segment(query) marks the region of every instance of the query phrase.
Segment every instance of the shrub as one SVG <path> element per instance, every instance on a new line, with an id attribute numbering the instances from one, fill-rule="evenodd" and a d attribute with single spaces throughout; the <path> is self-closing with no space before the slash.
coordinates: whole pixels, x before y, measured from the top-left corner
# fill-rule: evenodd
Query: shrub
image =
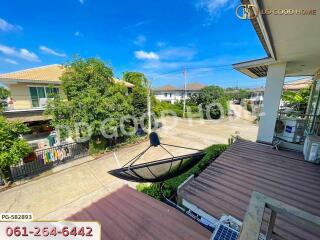
<path id="1" fill-rule="evenodd" d="M 188 106 L 192 114 L 193 113 L 198 113 L 199 111 L 199 107 L 197 106 Z"/>
<path id="2" fill-rule="evenodd" d="M 168 197 L 172 196 L 177 190 L 180 185 L 189 177 L 194 174 L 196 176 L 198 175 L 224 151 L 227 149 L 227 145 L 223 144 L 215 144 L 205 149 L 206 154 L 196 165 L 186 172 L 174 178 L 164 181 L 165 184 L 163 190 L 164 196 Z M 161 200 L 162 196 L 161 197 L 160 183 L 144 184 L 137 184 L 137 190 L 146 194 L 156 199 Z"/>
<path id="3" fill-rule="evenodd" d="M 181 104 L 181 103 L 177 102 L 179 103 L 172 104 L 167 102 L 163 102 L 157 101 L 155 106 L 154 109 L 155 110 L 159 112 L 166 111 L 168 111 L 166 114 L 168 116 L 172 115 L 169 111 L 174 113 L 179 117 L 183 117 L 183 108 Z"/>

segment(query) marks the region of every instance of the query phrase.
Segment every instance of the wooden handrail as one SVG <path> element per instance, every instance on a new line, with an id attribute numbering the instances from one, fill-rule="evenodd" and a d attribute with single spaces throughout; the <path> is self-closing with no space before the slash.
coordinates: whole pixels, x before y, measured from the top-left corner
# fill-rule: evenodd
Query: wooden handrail
<path id="1" fill-rule="evenodd" d="M 275 222 L 278 212 L 291 218 L 294 218 L 298 221 L 304 226 L 313 227 L 319 229 L 320 227 L 320 217 L 316 216 L 287 204 L 258 192 L 253 191 L 252 194 L 249 207 L 245 215 L 242 227 L 240 234 L 239 240 L 258 240 L 264 212 L 266 207 L 267 208 L 271 209 L 271 214 L 267 230 L 266 240 L 270 240 L 272 235 Z"/>

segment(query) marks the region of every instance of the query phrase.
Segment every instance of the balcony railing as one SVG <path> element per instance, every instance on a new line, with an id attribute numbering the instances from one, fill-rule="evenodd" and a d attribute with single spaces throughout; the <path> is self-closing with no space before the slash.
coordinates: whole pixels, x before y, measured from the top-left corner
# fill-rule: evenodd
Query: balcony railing
<path id="1" fill-rule="evenodd" d="M 261 224 L 262 226 L 263 216 L 266 208 L 271 210 L 269 221 L 266 233 L 266 240 L 271 240 L 278 212 L 280 214 L 299 221 L 300 225 L 309 228 L 320 229 L 320 217 L 309 213 L 294 207 L 258 192 L 253 192 L 251 198 L 249 208 L 245 216 L 240 234 L 239 240 L 257 240 L 259 239 Z"/>

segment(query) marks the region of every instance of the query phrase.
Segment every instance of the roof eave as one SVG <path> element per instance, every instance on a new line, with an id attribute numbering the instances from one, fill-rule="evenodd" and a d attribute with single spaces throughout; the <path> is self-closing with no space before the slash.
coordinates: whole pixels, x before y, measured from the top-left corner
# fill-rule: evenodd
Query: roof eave
<path id="1" fill-rule="evenodd" d="M 266 76 L 259 76 L 254 73 L 248 69 L 263 66 L 267 66 L 270 64 L 275 62 L 275 60 L 273 58 L 269 57 L 266 58 L 258 59 L 244 62 L 233 64 L 233 68 L 252 78 L 257 78 L 264 77 Z"/>
<path id="2" fill-rule="evenodd" d="M 269 28 L 266 26 L 265 21 L 263 15 L 259 14 L 259 12 L 262 7 L 263 9 L 263 0 L 259 2 L 255 0 L 241 0 L 242 4 L 247 5 L 247 4 L 251 4 L 257 6 L 259 9 L 254 9 L 256 17 L 256 18 L 251 19 L 251 22 L 260 41 L 268 57 L 271 57 L 276 60 L 276 53 L 275 53 Z"/>
<path id="3" fill-rule="evenodd" d="M 18 79 L 4 78 L 0 78 L 0 82 L 8 85 L 12 84 L 23 83 L 42 84 L 54 84 L 61 85 L 61 81 L 53 80 L 39 80 L 23 79 Z"/>

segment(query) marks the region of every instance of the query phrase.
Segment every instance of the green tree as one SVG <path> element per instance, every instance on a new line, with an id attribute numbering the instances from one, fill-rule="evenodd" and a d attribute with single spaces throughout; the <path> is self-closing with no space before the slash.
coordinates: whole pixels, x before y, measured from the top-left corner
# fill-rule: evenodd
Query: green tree
<path id="1" fill-rule="evenodd" d="M 227 97 L 226 97 L 224 89 L 218 86 L 207 86 L 202 89 L 198 94 L 194 94 L 191 98 L 190 101 L 196 103 L 197 105 L 201 105 L 201 106 L 203 110 L 203 115 L 205 118 L 208 117 L 206 112 L 209 105 L 211 105 L 209 113 L 210 113 L 210 117 L 214 119 L 219 119 L 222 115 L 220 114 L 227 115 L 228 111 L 228 104 Z M 223 109 L 223 114 L 222 112 Z"/>
<path id="2" fill-rule="evenodd" d="M 311 90 L 310 86 L 309 88 L 300 89 L 300 90 L 296 92 L 294 91 L 284 91 L 282 95 L 282 100 L 286 101 L 290 104 L 294 106 L 293 107 L 300 111 L 301 111 L 305 112 L 307 107 L 311 91 Z"/>
<path id="3" fill-rule="evenodd" d="M 132 126 L 132 122 L 128 120 L 121 122 L 121 118 L 132 113 L 132 107 L 127 96 L 127 89 L 124 85 L 114 83 L 113 78 L 113 73 L 112 69 L 104 64 L 101 60 L 95 58 L 85 59 L 77 58 L 65 66 L 66 70 L 61 78 L 62 83 L 63 97 L 57 97 L 49 103 L 46 113 L 52 116 L 52 125 L 59 129 L 62 135 L 66 136 L 68 128 L 74 138 L 90 137 L 90 150 L 92 153 L 98 150 L 104 150 L 113 139 L 106 140 L 102 135 L 103 132 L 107 134 L 113 134 L 115 138 L 123 137 L 123 133 L 119 130 L 121 123 L 128 131 Z M 92 132 L 87 131 L 90 128 Z M 78 123 L 82 123 L 80 127 Z"/>
<path id="4" fill-rule="evenodd" d="M 231 100 L 235 99 L 240 100 L 246 99 L 250 98 L 250 97 L 252 93 L 253 92 L 247 89 L 230 88 L 226 88 L 225 93 L 228 99 Z"/>
<path id="5" fill-rule="evenodd" d="M 147 79 L 143 73 L 135 72 L 125 72 L 123 75 L 123 80 L 131 83 L 134 84 L 133 90 L 131 95 L 130 98 L 132 102 L 133 108 L 133 116 L 137 118 L 138 118 L 142 117 L 146 112 L 147 114 L 147 100 L 148 92 L 147 83 Z"/>
<path id="6" fill-rule="evenodd" d="M 138 72 L 124 72 L 123 76 L 123 80 L 128 82 L 131 83 L 136 86 L 147 87 L 147 80 L 146 76 L 142 73 Z"/>
<path id="7" fill-rule="evenodd" d="M 10 92 L 5 88 L 4 87 L 0 87 L 0 114 L 3 110 L 4 106 L 2 101 L 3 101 L 10 96 Z"/>
<path id="8" fill-rule="evenodd" d="M 296 92 L 292 91 L 284 91 L 282 97 L 283 100 L 288 102 L 292 104 L 303 104 L 307 106 L 310 95 L 310 88 L 303 88 L 305 89 L 300 89 L 300 90 Z"/>
<path id="9" fill-rule="evenodd" d="M 4 116 L 0 115 L 0 173 L 6 183 L 11 179 L 10 166 L 19 163 L 23 157 L 27 156 L 31 151 L 31 149 L 25 139 L 20 138 L 21 135 L 29 132 L 28 127 L 24 124 L 20 122 L 9 122 Z"/>

